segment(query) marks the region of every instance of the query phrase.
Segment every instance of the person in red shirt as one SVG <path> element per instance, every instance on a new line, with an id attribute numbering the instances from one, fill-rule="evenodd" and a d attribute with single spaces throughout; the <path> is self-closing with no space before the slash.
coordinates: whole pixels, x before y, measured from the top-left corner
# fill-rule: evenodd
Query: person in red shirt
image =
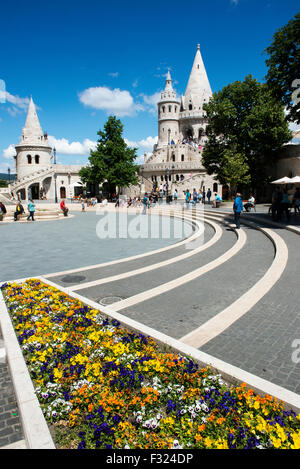
<path id="1" fill-rule="evenodd" d="M 65 202 L 63 199 L 60 204 L 60 208 L 63 212 L 65 217 L 66 215 L 67 217 L 69 209 L 66 207 Z"/>

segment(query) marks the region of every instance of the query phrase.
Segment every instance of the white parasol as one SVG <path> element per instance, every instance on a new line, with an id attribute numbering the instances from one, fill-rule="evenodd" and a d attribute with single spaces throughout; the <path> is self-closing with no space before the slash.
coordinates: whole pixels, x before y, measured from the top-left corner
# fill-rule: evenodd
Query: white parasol
<path id="1" fill-rule="evenodd" d="M 287 177 L 282 177 L 284 178 L 281 178 L 277 180 L 271 182 L 271 184 L 285 184 L 292 183 L 292 180 L 291 179 Z"/>

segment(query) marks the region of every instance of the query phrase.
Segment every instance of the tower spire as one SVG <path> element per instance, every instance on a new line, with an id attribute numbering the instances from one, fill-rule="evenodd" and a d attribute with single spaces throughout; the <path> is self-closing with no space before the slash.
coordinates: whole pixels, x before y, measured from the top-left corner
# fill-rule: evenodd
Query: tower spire
<path id="1" fill-rule="evenodd" d="M 35 143 L 40 143 L 43 137 L 43 133 L 37 114 L 35 105 L 31 96 L 28 109 L 25 125 L 22 131 L 22 141 L 26 140 L 24 141 Z"/>
<path id="2" fill-rule="evenodd" d="M 170 72 L 170 68 L 168 68 L 168 70 L 166 78 L 165 87 L 165 91 L 173 91 L 172 80 Z"/>
<path id="3" fill-rule="evenodd" d="M 185 99 L 192 100 L 193 102 L 193 97 L 201 97 L 202 105 L 205 99 L 206 102 L 212 94 L 211 88 L 201 54 L 200 49 L 200 44 L 198 44 L 197 49 L 188 83 L 185 94 Z"/>

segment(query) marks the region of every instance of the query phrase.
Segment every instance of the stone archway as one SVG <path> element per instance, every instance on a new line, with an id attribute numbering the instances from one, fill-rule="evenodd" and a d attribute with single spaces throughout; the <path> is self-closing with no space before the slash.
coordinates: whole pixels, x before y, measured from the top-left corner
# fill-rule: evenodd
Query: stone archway
<path id="1" fill-rule="evenodd" d="M 60 189 L 60 199 L 65 199 L 66 197 L 66 188 L 63 186 L 61 186 Z"/>
<path id="2" fill-rule="evenodd" d="M 189 127 L 185 127 L 183 131 L 183 138 L 187 140 L 189 140 L 193 139 L 193 131 L 192 127 L 188 126 Z"/>
<path id="3" fill-rule="evenodd" d="M 40 183 L 34 183 L 30 185 L 29 185 L 27 190 L 28 198 L 28 199 L 32 199 L 39 200 L 40 198 Z"/>
<path id="4" fill-rule="evenodd" d="M 45 178 L 42 183 L 43 195 L 45 198 L 49 198 L 49 193 L 51 186 L 52 180 L 51 176 L 49 176 Z"/>

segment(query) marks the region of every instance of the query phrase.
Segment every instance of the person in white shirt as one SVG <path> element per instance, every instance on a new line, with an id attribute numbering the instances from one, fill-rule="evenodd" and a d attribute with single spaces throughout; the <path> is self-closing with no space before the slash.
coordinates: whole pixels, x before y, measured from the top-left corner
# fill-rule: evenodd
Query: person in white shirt
<path id="1" fill-rule="evenodd" d="M 251 195 L 244 207 L 247 212 L 249 212 L 252 207 L 254 207 L 255 203 L 255 198 Z"/>

